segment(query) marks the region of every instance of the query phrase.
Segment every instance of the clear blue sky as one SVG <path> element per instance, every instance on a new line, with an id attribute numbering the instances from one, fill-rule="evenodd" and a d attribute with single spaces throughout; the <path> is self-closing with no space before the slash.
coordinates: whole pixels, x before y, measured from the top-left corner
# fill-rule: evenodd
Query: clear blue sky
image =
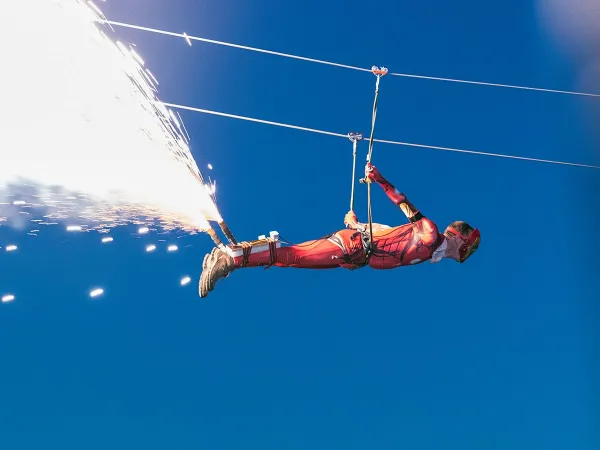
<path id="1" fill-rule="evenodd" d="M 348 449 L 474 450 L 491 449 L 590 450 L 598 448 L 599 312 L 598 304 L 597 171 L 376 144 L 373 163 L 429 217 L 441 226 L 463 219 L 482 229 L 481 250 L 465 265 L 447 261 L 383 272 L 366 269 L 355 272 L 257 269 L 236 272 L 203 301 L 197 297 L 196 285 L 202 259 L 212 244 L 207 235 L 181 238 L 179 254 L 144 254 L 142 240 L 132 238 L 130 228 L 115 232 L 116 245 L 101 246 L 96 235 L 68 235 L 59 228 L 47 228 L 36 240 L 2 228 L 0 239 L 19 243 L 20 253 L 1 257 L 0 289 L 18 292 L 18 301 L 0 307 L 0 445 L 4 450 L 189 449 Z M 101 7 L 111 19 L 361 66 L 385 65 L 392 71 L 577 90 L 575 66 L 541 27 L 531 2 L 431 1 L 276 1 L 110 0 Z M 239 239 L 251 239 L 275 229 L 294 242 L 316 238 L 342 227 L 350 193 L 351 145 L 347 140 L 197 114 L 182 112 L 199 166 L 213 163 L 221 210 Z M 117 28 L 122 40 L 135 43 L 158 80 L 164 101 L 340 132 L 369 130 L 374 81 L 373 75 L 214 46 Z M 592 99 L 389 77 L 382 81 L 377 136 L 381 138 L 543 158 L 598 163 L 598 143 L 592 135 Z M 394 225 L 406 220 L 378 189 L 374 191 L 374 220 Z M 89 286 L 104 285 L 107 294 L 96 302 L 85 296 Z M 358 189 L 357 214 L 365 220 L 366 198 L 362 184 Z M 183 289 L 177 283 L 182 274 L 193 276 L 193 284 Z"/>

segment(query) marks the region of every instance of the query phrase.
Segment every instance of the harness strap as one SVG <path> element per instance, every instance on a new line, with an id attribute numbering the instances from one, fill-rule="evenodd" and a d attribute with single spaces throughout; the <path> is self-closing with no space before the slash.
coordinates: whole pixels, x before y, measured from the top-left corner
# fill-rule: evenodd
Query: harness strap
<path id="1" fill-rule="evenodd" d="M 342 250 L 343 254 L 342 258 L 346 264 L 356 266 L 349 270 L 355 270 L 364 267 L 369 264 L 370 256 L 369 238 L 367 233 L 362 231 L 358 231 L 351 236 L 351 240 L 353 240 L 358 236 L 360 236 L 362 249 L 365 255 L 365 259 L 360 263 L 358 263 L 352 259 L 359 252 L 350 253 L 344 244 L 344 241 L 336 234 L 331 235 L 328 240 L 337 246 Z M 333 258 L 338 258 L 340 257 L 333 256 Z"/>
<path id="2" fill-rule="evenodd" d="M 362 245 L 365 256 L 364 261 L 360 264 L 356 264 L 356 266 L 353 270 L 359 269 L 369 265 L 370 259 L 373 252 L 373 248 L 371 238 L 368 233 L 359 231 L 351 237 L 355 238 L 358 235 L 360 235 Z"/>
<path id="3" fill-rule="evenodd" d="M 271 238 L 267 238 L 269 245 L 270 260 L 268 265 L 266 267 L 265 265 L 265 270 L 269 268 L 274 264 L 275 264 L 277 257 L 277 249 L 275 240 Z"/>
<path id="4" fill-rule="evenodd" d="M 266 242 L 268 243 L 269 247 L 269 263 L 265 267 L 266 270 L 275 263 L 277 259 L 277 244 L 275 239 L 271 238 L 266 238 Z M 241 267 L 248 267 L 249 259 L 253 246 L 252 244 L 246 241 L 238 243 L 242 248 L 242 258 Z"/>
<path id="5" fill-rule="evenodd" d="M 247 266 L 249 261 L 249 257 L 251 253 L 252 246 L 249 242 L 244 241 L 239 244 L 242 248 L 243 253 L 242 256 L 242 262 L 241 266 L 245 267 Z"/>

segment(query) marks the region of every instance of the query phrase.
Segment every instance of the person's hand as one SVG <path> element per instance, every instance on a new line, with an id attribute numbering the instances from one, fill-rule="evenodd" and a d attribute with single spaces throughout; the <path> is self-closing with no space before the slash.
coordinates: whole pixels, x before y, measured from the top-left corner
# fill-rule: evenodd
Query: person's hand
<path id="1" fill-rule="evenodd" d="M 368 164 L 365 167 L 365 177 L 368 182 L 376 182 L 378 183 L 383 181 L 384 179 L 380 173 L 375 166 L 370 163 L 366 163 Z"/>
<path id="2" fill-rule="evenodd" d="M 357 217 L 354 211 L 350 210 L 345 216 L 344 221 L 344 223 L 346 226 L 351 228 L 353 226 L 357 223 Z"/>

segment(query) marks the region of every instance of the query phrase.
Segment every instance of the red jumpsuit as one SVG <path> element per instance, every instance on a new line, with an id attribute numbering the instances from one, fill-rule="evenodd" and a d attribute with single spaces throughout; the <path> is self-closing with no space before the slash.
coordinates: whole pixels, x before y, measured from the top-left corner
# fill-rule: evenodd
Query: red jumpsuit
<path id="1" fill-rule="evenodd" d="M 352 229 L 344 229 L 324 238 L 286 247 L 277 248 L 234 258 L 236 267 L 270 266 L 315 269 L 326 269 L 342 267 L 352 270 L 367 265 L 375 269 L 390 269 L 402 266 L 418 264 L 431 259 L 433 253 L 443 242 L 445 238 L 438 230 L 437 226 L 418 211 L 403 194 L 399 192 L 386 180 L 381 177 L 380 184 L 390 199 L 405 213 L 410 223 L 392 228 L 374 225 L 371 251 L 368 258 L 365 243 L 368 236 L 368 226 L 356 223 L 348 224 Z M 361 232 L 356 228 L 367 229 Z"/>

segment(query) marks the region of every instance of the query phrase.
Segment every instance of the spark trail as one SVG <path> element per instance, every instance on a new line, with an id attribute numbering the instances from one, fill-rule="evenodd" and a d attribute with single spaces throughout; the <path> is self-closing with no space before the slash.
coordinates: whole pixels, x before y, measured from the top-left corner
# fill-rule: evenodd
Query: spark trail
<path id="1" fill-rule="evenodd" d="M 0 53 L 3 59 L 0 80 L 0 223 L 23 228 L 37 216 L 35 227 L 65 221 L 72 225 L 83 225 L 84 230 L 104 230 L 130 223 L 159 226 L 167 230 L 180 229 L 190 232 L 207 231 L 210 227 L 208 220 L 222 221 L 214 197 L 214 187 L 206 184 L 191 154 L 183 123 L 157 99 L 157 82 L 136 50 L 108 37 L 112 29 L 98 23 L 103 17 L 97 6 L 81 0 L 13 0 L 2 8 L 3 24 L 0 28 Z"/>

